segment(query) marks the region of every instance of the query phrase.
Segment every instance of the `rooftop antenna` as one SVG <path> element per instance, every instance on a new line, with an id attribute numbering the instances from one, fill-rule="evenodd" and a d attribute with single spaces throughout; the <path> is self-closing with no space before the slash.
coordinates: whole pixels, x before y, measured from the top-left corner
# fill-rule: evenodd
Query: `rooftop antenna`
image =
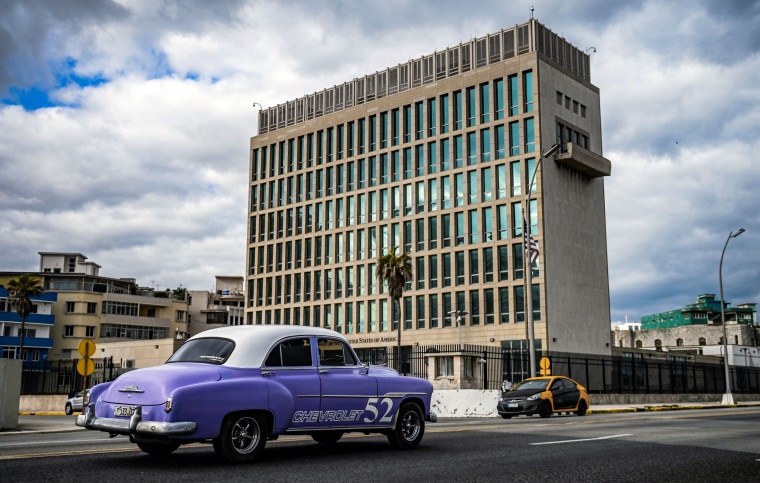
<path id="1" fill-rule="evenodd" d="M 531 5 L 530 10 L 531 14 L 530 15 L 531 21 L 534 17 L 534 7 L 535 6 Z"/>

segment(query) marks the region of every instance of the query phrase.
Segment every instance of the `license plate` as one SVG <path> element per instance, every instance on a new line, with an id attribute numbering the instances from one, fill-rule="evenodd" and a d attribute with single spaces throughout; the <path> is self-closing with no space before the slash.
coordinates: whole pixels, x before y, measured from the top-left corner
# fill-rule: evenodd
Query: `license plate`
<path id="1" fill-rule="evenodd" d="M 136 406 L 115 406 L 114 409 L 114 416 L 121 417 L 130 417 L 134 414 L 136 410 Z"/>
<path id="2" fill-rule="evenodd" d="M 507 408 L 518 408 L 519 406 L 519 404 L 515 403 L 507 403 Z"/>

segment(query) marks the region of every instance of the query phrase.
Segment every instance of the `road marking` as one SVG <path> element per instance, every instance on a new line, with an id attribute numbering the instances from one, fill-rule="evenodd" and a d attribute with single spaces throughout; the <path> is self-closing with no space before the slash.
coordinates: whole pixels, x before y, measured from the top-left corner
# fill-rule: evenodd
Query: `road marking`
<path id="1" fill-rule="evenodd" d="M 581 439 L 569 440 L 554 441 L 534 443 L 530 443 L 530 445 L 541 445 L 556 444 L 571 443 L 593 441 L 602 440 L 623 437 L 627 436 L 631 436 L 634 434 L 618 434 L 620 435 L 601 436 L 603 437 Z"/>

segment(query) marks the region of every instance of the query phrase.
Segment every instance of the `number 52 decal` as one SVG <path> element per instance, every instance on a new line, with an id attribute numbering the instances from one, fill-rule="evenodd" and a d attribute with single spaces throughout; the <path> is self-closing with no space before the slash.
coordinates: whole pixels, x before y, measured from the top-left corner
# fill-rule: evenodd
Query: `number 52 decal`
<path id="1" fill-rule="evenodd" d="M 385 398 L 381 399 L 377 398 L 368 398 L 367 404 L 365 408 L 365 414 L 370 413 L 364 417 L 363 422 L 368 423 L 388 423 L 392 422 L 393 402 L 392 398 Z"/>

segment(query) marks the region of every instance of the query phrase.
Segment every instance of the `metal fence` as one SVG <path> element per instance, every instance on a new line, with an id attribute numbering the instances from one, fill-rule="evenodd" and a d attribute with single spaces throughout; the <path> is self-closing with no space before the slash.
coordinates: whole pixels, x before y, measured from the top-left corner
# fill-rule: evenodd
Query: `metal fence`
<path id="1" fill-rule="evenodd" d="M 537 361 L 543 362 L 549 373 L 571 377 L 586 387 L 590 394 L 719 394 L 725 392 L 725 374 L 723 364 L 698 362 L 681 357 L 650 359 L 639 357 L 605 356 L 546 352 L 540 352 L 536 354 Z M 379 350 L 359 353 L 361 358 L 371 363 L 388 365 L 403 374 L 429 379 L 445 379 L 459 373 L 459 389 L 500 389 L 504 380 L 516 383 L 530 376 L 528 351 L 510 350 L 489 346 L 451 344 L 402 347 L 400 362 L 394 347 L 390 352 Z M 22 395 L 46 394 L 70 394 L 83 388 L 83 378 L 77 371 L 78 360 L 61 360 L 35 363 L 25 366 L 22 377 Z M 735 366 L 729 369 L 733 393 L 760 394 L 760 369 Z M 109 359 L 93 359 L 96 368 L 88 380 L 88 387 L 114 379 L 127 370 Z M 456 372 L 453 366 L 455 360 L 461 364 Z"/>
<path id="2" fill-rule="evenodd" d="M 49 395 L 70 394 L 82 390 L 84 383 L 84 377 L 78 373 L 77 366 L 79 360 L 73 358 L 72 360 L 42 361 L 25 364 L 22 375 L 21 394 L 26 395 Z M 87 379 L 87 386 L 91 387 L 96 384 L 112 380 L 127 370 L 121 367 L 121 363 L 114 363 L 111 357 L 101 359 L 92 359 L 95 365 L 94 371 Z"/>
<path id="3" fill-rule="evenodd" d="M 698 362 L 681 357 L 647 360 L 642 357 L 607 356 L 543 352 L 538 352 L 536 356 L 537 362 L 544 361 L 546 373 L 571 377 L 586 387 L 589 393 L 606 394 L 718 394 L 726 392 L 724 364 Z M 489 389 L 499 389 L 505 379 L 515 384 L 529 376 L 529 355 L 527 351 L 508 350 L 490 346 L 460 345 L 444 345 L 418 346 L 402 349 L 400 366 L 394 350 L 387 357 L 388 365 L 402 373 L 424 378 L 446 378 L 451 368 L 436 359 L 450 357 L 463 365 L 459 368 L 460 379 L 470 380 L 468 388 Z M 760 394 L 760 368 L 732 366 L 729 371 L 733 393 Z"/>

